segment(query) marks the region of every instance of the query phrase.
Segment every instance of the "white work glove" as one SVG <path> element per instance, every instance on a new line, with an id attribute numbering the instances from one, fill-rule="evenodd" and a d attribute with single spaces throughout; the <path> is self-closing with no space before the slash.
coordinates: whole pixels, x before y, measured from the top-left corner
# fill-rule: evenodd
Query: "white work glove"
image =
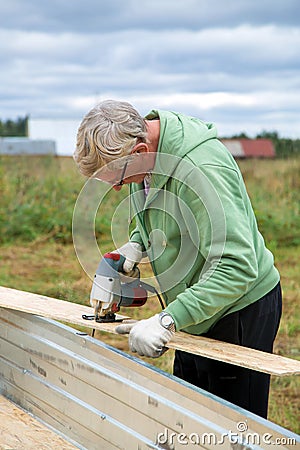
<path id="1" fill-rule="evenodd" d="M 147 319 L 134 323 L 122 324 L 116 327 L 116 332 L 120 334 L 125 334 L 129 333 L 129 347 L 132 352 L 136 352 L 141 356 L 156 358 L 160 356 L 167 350 L 166 345 L 171 339 L 174 334 L 174 332 L 162 326 L 158 314 L 157 314 Z"/>
<path id="2" fill-rule="evenodd" d="M 118 253 L 124 256 L 125 257 L 125 261 L 123 265 L 123 268 L 124 272 L 128 273 L 132 271 L 135 264 L 138 264 L 141 260 L 143 256 L 142 253 L 142 248 L 140 244 L 136 242 L 131 242 L 129 241 L 121 247 L 111 253 Z"/>

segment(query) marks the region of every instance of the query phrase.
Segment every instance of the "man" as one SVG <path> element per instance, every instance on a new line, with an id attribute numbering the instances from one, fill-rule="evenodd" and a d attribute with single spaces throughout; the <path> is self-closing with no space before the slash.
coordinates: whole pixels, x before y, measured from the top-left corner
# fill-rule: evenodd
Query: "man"
<path id="1" fill-rule="evenodd" d="M 78 131 L 75 159 L 82 174 L 95 177 L 111 184 L 117 192 L 125 184 L 129 184 L 137 228 L 131 233 L 130 241 L 117 251 L 125 256 L 124 270 L 128 272 L 142 259 L 143 251 L 147 253 L 167 306 L 163 312 L 133 325 L 118 325 L 118 333 L 129 333 L 129 345 L 131 350 L 145 356 L 158 357 L 163 353 L 175 330 L 205 336 L 264 351 L 271 352 L 281 316 L 281 291 L 278 272 L 274 266 L 273 255 L 266 248 L 258 228 L 239 168 L 229 152 L 218 139 L 214 125 L 205 123 L 195 118 L 168 111 L 153 111 L 144 118 L 128 103 L 109 100 L 99 104 L 85 116 Z M 268 375 L 201 357 L 176 351 L 173 374 L 185 380 L 263 417 L 267 416 L 269 381 Z"/>

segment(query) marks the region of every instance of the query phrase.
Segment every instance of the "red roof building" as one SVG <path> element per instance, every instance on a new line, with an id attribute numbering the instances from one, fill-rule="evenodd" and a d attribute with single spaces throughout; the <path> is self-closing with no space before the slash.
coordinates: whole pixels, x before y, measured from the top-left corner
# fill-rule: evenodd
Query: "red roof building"
<path id="1" fill-rule="evenodd" d="M 272 141 L 268 139 L 222 139 L 223 143 L 234 157 L 239 158 L 273 158 L 276 156 L 274 147 Z"/>

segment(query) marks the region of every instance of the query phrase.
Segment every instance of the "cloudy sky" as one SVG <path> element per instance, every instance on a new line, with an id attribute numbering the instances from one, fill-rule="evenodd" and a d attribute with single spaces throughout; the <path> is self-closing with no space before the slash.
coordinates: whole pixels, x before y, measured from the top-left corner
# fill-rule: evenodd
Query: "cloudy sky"
<path id="1" fill-rule="evenodd" d="M 300 0 L 66 0 L 5 0 L 0 4 L 0 119 L 14 118 L 28 114 L 33 118 L 79 119 L 98 101 L 109 98 L 131 101 L 143 115 L 153 108 L 181 111 L 216 124 L 222 137 L 245 131 L 250 137 L 263 130 L 278 131 L 282 137 L 300 137 Z"/>

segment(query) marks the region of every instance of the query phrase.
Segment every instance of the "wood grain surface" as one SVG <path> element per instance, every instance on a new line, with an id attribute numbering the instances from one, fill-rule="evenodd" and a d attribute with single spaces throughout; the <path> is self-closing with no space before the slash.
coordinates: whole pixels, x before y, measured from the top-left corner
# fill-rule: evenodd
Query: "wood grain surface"
<path id="1" fill-rule="evenodd" d="M 300 361 L 278 355 L 265 353 L 260 351 L 199 336 L 195 336 L 181 332 L 176 332 L 175 335 L 168 344 L 169 348 L 181 350 L 190 353 L 229 363 L 273 375 L 280 376 L 295 375 L 300 374 Z M 41 316 L 91 329 L 117 334 L 115 330 L 117 324 L 113 323 L 98 323 L 93 320 L 89 321 L 83 319 L 81 315 L 92 315 L 94 310 L 90 307 L 53 298 L 0 286 L 0 307 L 7 308 Z M 128 316 L 119 315 L 118 318 L 128 320 Z"/>
<path id="2" fill-rule="evenodd" d="M 47 450 L 51 449 L 68 450 L 73 450 L 77 448 L 38 421 L 22 409 L 11 402 L 4 397 L 0 395 L 0 450 Z"/>

